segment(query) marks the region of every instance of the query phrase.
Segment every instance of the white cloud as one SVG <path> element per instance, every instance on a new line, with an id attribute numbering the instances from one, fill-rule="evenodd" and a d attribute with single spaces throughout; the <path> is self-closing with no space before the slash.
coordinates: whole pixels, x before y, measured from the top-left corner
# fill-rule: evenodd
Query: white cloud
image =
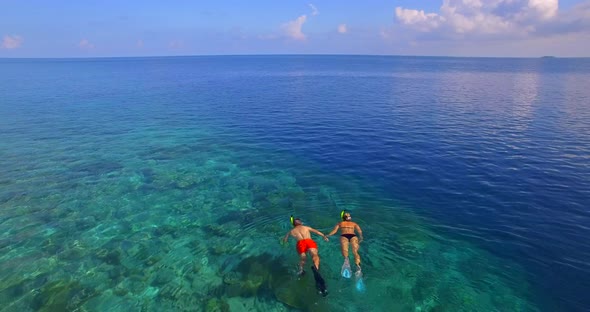
<path id="1" fill-rule="evenodd" d="M 307 15 L 301 15 L 303 16 L 299 16 L 296 20 L 290 21 L 282 25 L 282 29 L 286 36 L 287 36 L 293 39 L 302 41 L 306 40 L 306 36 L 305 35 L 302 31 L 302 27 L 304 23 L 305 23 L 307 19 Z"/>
<path id="2" fill-rule="evenodd" d="M 318 9 L 312 4 L 310 2 L 309 7 L 310 7 L 312 11 L 311 15 L 314 16 L 318 15 L 319 13 Z"/>
<path id="3" fill-rule="evenodd" d="M 535 30 L 541 35 L 550 35 L 574 33 L 581 33 L 590 34 L 590 1 L 586 1 L 585 3 L 580 4 L 565 12 L 558 12 L 556 17 L 538 26 Z"/>
<path id="4" fill-rule="evenodd" d="M 5 35 L 3 38 L 2 44 L 2 48 L 7 49 L 14 49 L 18 48 L 22 45 L 23 41 L 23 37 L 16 35 Z"/>
<path id="5" fill-rule="evenodd" d="M 462 38 L 466 36 L 476 36 L 480 37 L 493 36 L 521 37 L 534 34 L 547 23 L 554 23 L 559 17 L 559 0 L 443 0 L 439 12 L 428 13 L 422 10 L 399 7 L 395 8 L 395 16 L 398 22 L 408 28 L 419 32 L 448 37 Z"/>
<path id="6" fill-rule="evenodd" d="M 179 40 L 173 40 L 169 42 L 168 47 L 171 49 L 180 49 L 184 48 L 185 45 L 183 41 Z"/>
<path id="7" fill-rule="evenodd" d="M 347 33 L 348 29 L 347 31 L 347 25 L 345 24 L 340 24 L 338 27 L 338 33 L 343 34 Z"/>
<path id="8" fill-rule="evenodd" d="M 405 9 L 401 7 L 396 7 L 395 12 L 397 19 L 404 24 L 414 28 L 420 31 L 426 32 L 439 27 L 441 23 L 445 21 L 445 19 L 439 15 L 435 13 L 426 13 L 422 10 Z"/>
<path id="9" fill-rule="evenodd" d="M 558 11 L 558 0 L 529 0 L 528 4 L 529 8 L 537 12 L 542 19 L 548 19 L 553 17 L 557 15 Z"/>
<path id="10" fill-rule="evenodd" d="M 281 28 L 283 35 L 289 38 L 300 41 L 306 41 L 307 37 L 302 30 L 303 25 L 307 20 L 308 16 L 305 14 L 300 16 L 294 20 L 281 24 Z M 310 16 L 315 16 L 319 14 L 318 9 L 312 4 L 310 3 L 308 4 L 312 11 Z M 262 40 L 273 39 L 278 38 L 274 34 L 269 36 L 258 36 L 258 38 Z"/>
<path id="11" fill-rule="evenodd" d="M 94 49 L 95 46 L 90 41 L 86 39 L 82 39 L 79 43 L 78 46 L 80 49 L 85 50 L 90 50 Z"/>

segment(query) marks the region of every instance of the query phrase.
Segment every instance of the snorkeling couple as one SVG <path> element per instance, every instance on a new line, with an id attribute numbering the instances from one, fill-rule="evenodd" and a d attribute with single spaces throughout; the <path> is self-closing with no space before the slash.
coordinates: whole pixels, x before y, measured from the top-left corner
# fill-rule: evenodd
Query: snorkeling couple
<path id="1" fill-rule="evenodd" d="M 352 221 L 351 214 L 347 211 L 342 211 L 340 216 L 341 220 L 328 235 L 325 235 L 321 232 L 308 226 L 304 226 L 301 219 L 291 217 L 291 222 L 294 228 L 287 233 L 283 239 L 283 243 L 287 242 L 289 236 L 293 236 L 297 241 L 296 248 L 300 258 L 298 275 L 303 275 L 305 272 L 304 267 L 307 256 L 306 253 L 309 252 L 312 258 L 314 265 L 311 266 L 316 283 L 316 287 L 320 293 L 324 296 L 328 295 L 325 282 L 319 273 L 319 268 L 320 260 L 316 243 L 311 238 L 311 232 L 321 236 L 325 241 L 329 241 L 328 236 L 332 236 L 340 229 L 341 233 L 340 237 L 341 251 L 344 258 L 344 264 L 342 268 L 342 276 L 350 278 L 349 249 L 349 245 L 352 245 L 352 250 L 357 268 L 355 275 L 358 277 L 361 276 L 361 261 L 358 253 L 359 245 L 363 240 L 363 236 L 361 228 L 357 223 Z M 356 230 L 358 237 L 355 233 Z"/>

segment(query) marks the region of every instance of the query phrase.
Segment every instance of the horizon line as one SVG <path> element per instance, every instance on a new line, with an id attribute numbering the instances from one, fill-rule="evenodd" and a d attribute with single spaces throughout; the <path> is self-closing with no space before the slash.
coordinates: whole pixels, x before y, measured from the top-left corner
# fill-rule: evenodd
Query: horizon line
<path id="1" fill-rule="evenodd" d="M 189 57 L 227 57 L 278 56 L 346 56 L 369 57 L 406 57 L 429 58 L 476 58 L 529 59 L 581 59 L 590 58 L 590 56 L 555 56 L 551 55 L 537 56 L 463 56 L 441 55 L 417 55 L 389 54 L 334 54 L 330 53 L 288 54 L 279 53 L 275 54 L 266 54 L 262 53 L 260 54 L 198 54 L 176 55 L 156 55 L 134 56 L 71 56 L 49 57 L 0 57 L 0 60 L 6 60 L 11 59 L 16 60 L 20 59 L 25 60 L 29 59 L 29 60 L 74 59 L 110 59 L 139 58 L 160 58 Z"/>

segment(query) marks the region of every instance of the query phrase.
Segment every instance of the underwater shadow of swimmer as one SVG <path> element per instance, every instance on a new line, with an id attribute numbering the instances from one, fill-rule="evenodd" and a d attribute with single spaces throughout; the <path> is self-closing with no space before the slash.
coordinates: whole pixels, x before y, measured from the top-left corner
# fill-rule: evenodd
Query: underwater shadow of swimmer
<path id="1" fill-rule="evenodd" d="M 288 306 L 305 311 L 329 311 L 329 307 L 327 303 L 318 296 L 317 292 L 310 284 L 310 279 L 306 276 L 297 279 L 285 264 L 287 261 L 285 257 L 279 257 L 266 253 L 260 255 L 244 258 L 239 263 L 222 268 L 221 271 L 226 272 L 224 275 L 224 284 L 219 287 L 212 293 L 217 296 L 238 297 L 269 297 L 275 299 Z"/>
<path id="2" fill-rule="evenodd" d="M 314 286 L 310 285 L 312 279 L 311 274 L 306 274 L 305 276 L 298 278 L 294 278 L 293 273 L 289 278 L 278 283 L 273 288 L 275 298 L 282 303 L 292 308 L 303 311 L 334 311 L 330 304 L 328 299 L 318 295 L 318 292 Z"/>

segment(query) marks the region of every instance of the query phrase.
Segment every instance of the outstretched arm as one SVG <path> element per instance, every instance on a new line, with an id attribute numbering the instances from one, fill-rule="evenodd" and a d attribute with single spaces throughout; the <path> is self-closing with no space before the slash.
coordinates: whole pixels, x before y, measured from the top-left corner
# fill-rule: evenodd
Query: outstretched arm
<path id="1" fill-rule="evenodd" d="M 290 233 L 290 232 L 291 231 L 287 232 L 283 239 L 283 243 L 287 243 Z"/>
<path id="2" fill-rule="evenodd" d="M 358 227 L 358 224 L 355 225 L 355 229 L 358 233 L 359 237 L 359 242 L 360 244 L 363 240 L 363 234 L 361 229 L 359 225 Z"/>
<path id="3" fill-rule="evenodd" d="M 310 231 L 319 235 L 322 236 L 325 241 L 328 241 L 328 239 L 326 235 L 325 235 L 321 232 L 312 228 L 309 228 Z"/>
<path id="4" fill-rule="evenodd" d="M 329 234 L 327 234 L 327 236 L 331 236 L 335 234 L 338 230 L 340 226 L 340 224 L 339 222 Z"/>

